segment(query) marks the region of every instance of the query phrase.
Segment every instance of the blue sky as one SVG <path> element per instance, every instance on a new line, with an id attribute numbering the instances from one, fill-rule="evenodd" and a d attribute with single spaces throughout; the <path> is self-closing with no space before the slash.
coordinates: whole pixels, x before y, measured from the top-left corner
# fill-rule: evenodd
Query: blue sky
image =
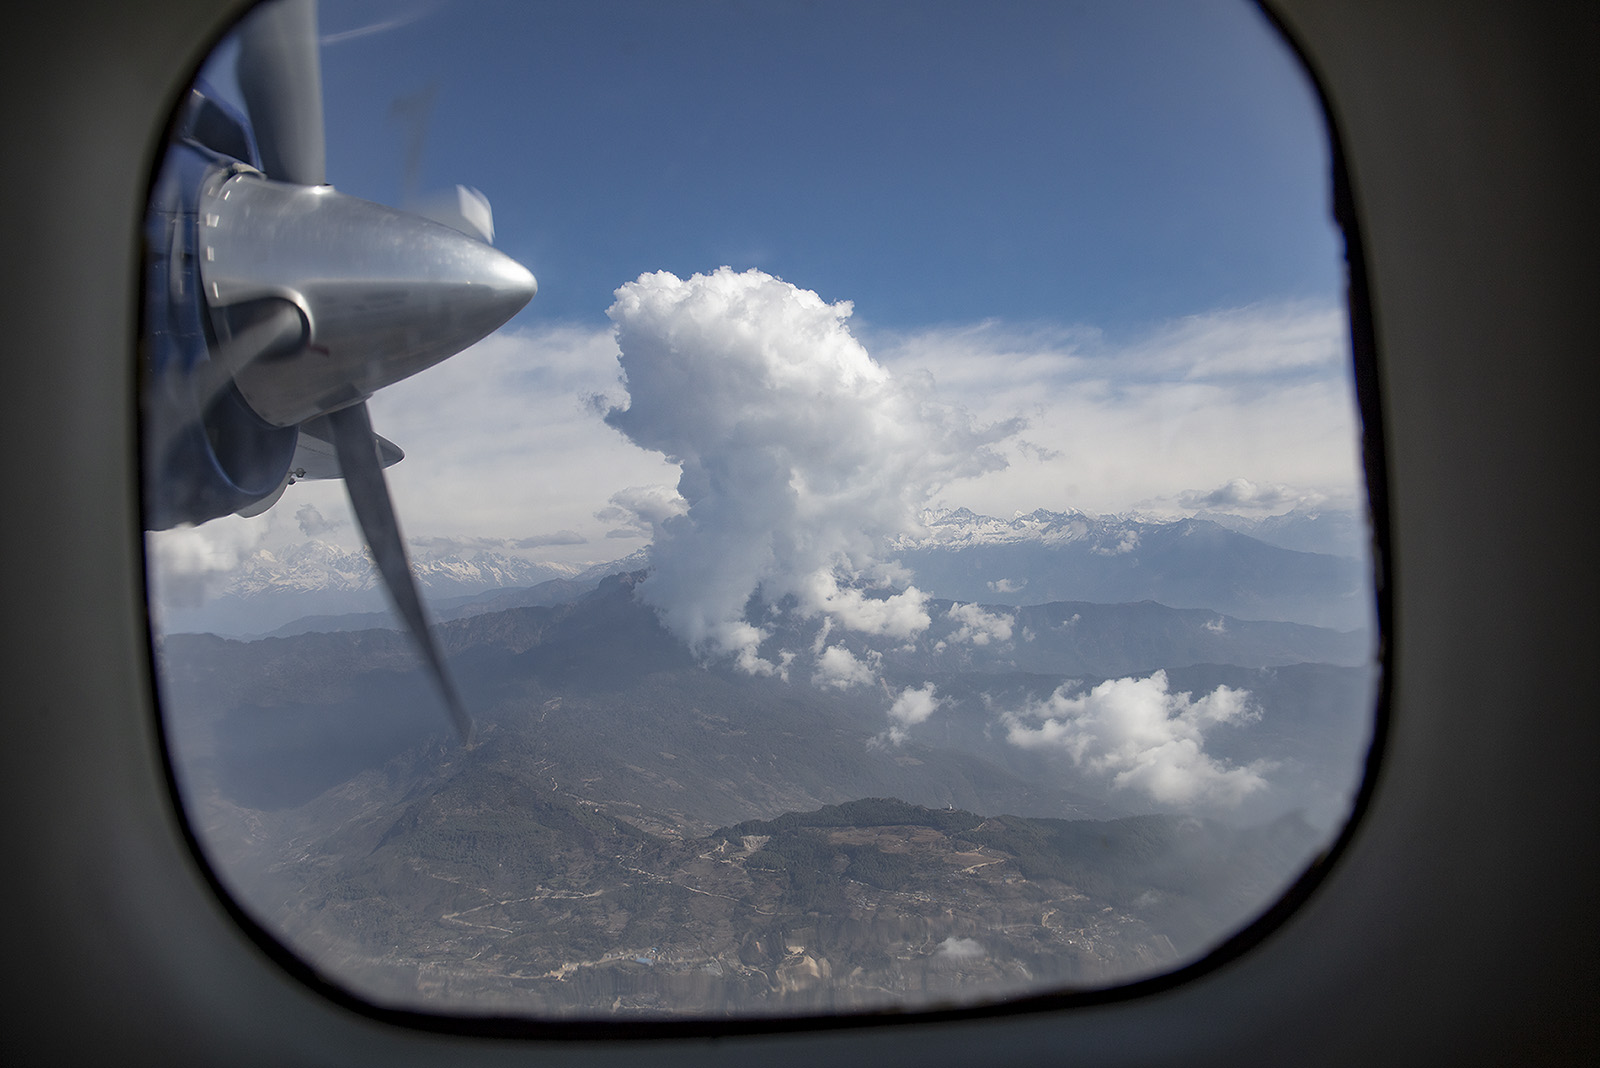
<path id="1" fill-rule="evenodd" d="M 517 322 L 602 321 L 614 288 L 646 271 L 757 267 L 831 300 L 854 300 L 858 322 L 892 328 L 978 321 L 1089 323 L 1121 335 L 1165 319 L 1279 298 L 1336 299 L 1341 283 L 1339 240 L 1327 217 L 1327 151 L 1310 88 L 1257 10 L 1236 0 L 1094 3 L 651 2 L 322 2 L 330 180 L 344 191 L 391 203 L 401 198 L 408 126 L 392 113 L 395 101 L 434 88 L 418 185 L 425 191 L 463 183 L 481 188 L 494 203 L 499 245 L 535 270 L 542 293 Z"/>
<path id="2" fill-rule="evenodd" d="M 801 377 L 870 358 L 894 383 L 830 439 L 848 447 L 821 456 L 798 422 L 767 425 L 790 484 L 867 485 L 887 471 L 921 469 L 921 483 L 891 486 L 905 508 L 961 506 L 1003 517 L 1036 509 L 1188 514 L 1225 488 L 1236 512 L 1361 505 L 1358 426 L 1351 395 L 1341 239 L 1329 216 L 1328 146 L 1310 84 L 1258 10 L 1242 0 L 1119 0 L 1115 3 L 625 2 L 321 1 L 329 180 L 345 192 L 397 205 L 406 197 L 409 139 L 425 134 L 412 183 L 422 197 L 467 183 L 492 200 L 499 245 L 539 276 L 540 294 L 499 334 L 371 400 L 376 428 L 408 453 L 388 475 L 408 533 L 424 537 L 550 540 L 538 558 L 572 566 L 614 559 L 648 543 L 688 468 L 665 457 L 658 443 L 697 441 L 697 397 L 656 405 L 654 422 L 602 418 L 641 401 L 628 387 L 650 375 L 651 338 L 636 328 L 637 351 L 619 352 L 618 287 L 641 301 L 640 275 L 668 270 L 684 283 L 650 297 L 738 317 L 742 285 L 774 315 L 740 328 L 777 351 L 802 319 L 832 346 Z M 224 519 L 173 537 L 206 542 L 196 556 L 225 561 L 253 546 L 306 536 L 295 517 L 308 504 L 330 520 L 346 511 L 339 484 L 300 483 L 259 520 Z M 761 388 L 720 401 L 758 410 L 782 390 L 726 336 L 707 336 L 701 359 L 747 369 Z M 988 461 L 907 468 L 910 453 L 935 454 L 939 434 L 969 434 Z M 780 278 L 792 291 L 709 279 L 722 266 Z M 884 439 L 878 431 L 915 409 L 923 438 Z M 396 104 L 432 94 L 422 127 L 397 115 Z M 832 528 L 887 531 L 892 521 L 841 514 Z M 823 374 L 816 394 L 853 404 L 850 390 Z M 678 329 L 654 303 L 645 316 L 661 330 Z M 838 316 L 806 310 L 807 290 Z M 690 376 L 721 386 L 710 364 Z M 837 348 L 863 346 L 839 364 Z"/>

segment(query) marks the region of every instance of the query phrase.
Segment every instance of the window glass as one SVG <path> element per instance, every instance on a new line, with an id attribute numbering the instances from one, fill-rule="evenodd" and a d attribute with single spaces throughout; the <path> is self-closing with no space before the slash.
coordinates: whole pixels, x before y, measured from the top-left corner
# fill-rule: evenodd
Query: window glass
<path id="1" fill-rule="evenodd" d="M 246 913 L 323 976 L 381 1007 L 572 1020 L 786 1015 L 981 1004 L 1018 995 L 1111 987 L 1190 964 L 1261 915 L 1342 830 L 1362 780 L 1378 678 L 1371 546 L 1340 234 L 1331 217 L 1328 132 L 1308 78 L 1258 10 L 1245 3 L 388 3 L 324 0 L 312 17 L 327 180 L 336 192 L 450 225 L 451 241 L 492 242 L 512 265 L 351 206 L 346 228 L 295 227 L 293 211 L 332 211 L 283 154 L 306 130 L 292 27 L 254 75 L 247 29 L 218 45 L 154 187 L 148 230 L 144 406 L 149 578 L 163 717 L 182 801 L 208 862 Z M 367 547 L 375 521 L 352 514 L 338 434 L 365 410 L 441 658 L 473 730 L 466 741 Z M 463 256 L 527 300 L 515 263 L 538 276 L 538 293 L 497 330 L 453 265 Z M 376 372 L 420 352 L 476 314 L 488 336 L 391 385 Z"/>

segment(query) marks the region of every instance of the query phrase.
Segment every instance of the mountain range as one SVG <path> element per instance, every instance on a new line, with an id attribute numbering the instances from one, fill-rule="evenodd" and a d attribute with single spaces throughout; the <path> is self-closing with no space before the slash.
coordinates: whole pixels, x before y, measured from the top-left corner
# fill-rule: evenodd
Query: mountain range
<path id="1" fill-rule="evenodd" d="M 1172 966 L 1249 917 L 1329 838 L 1347 810 L 1370 729 L 1373 671 L 1349 633 L 1151 605 L 1045 604 L 1017 610 L 1011 640 L 955 650 L 940 623 L 910 652 L 879 645 L 885 686 L 933 685 L 943 703 L 899 745 L 883 741 L 888 696 L 882 688 L 812 686 L 816 655 L 802 647 L 785 680 L 700 661 L 634 596 L 644 572 L 613 576 L 569 602 L 478 613 L 439 625 L 440 638 L 479 722 L 477 743 L 458 745 L 403 632 L 349 631 L 243 641 L 198 634 L 167 634 L 157 645 L 165 720 L 181 794 L 215 867 L 243 904 L 317 965 L 385 1003 L 560 1015 L 783 1012 L 923 1004 L 965 990 L 995 996 L 1062 983 L 1103 985 Z M 1224 820 L 1168 811 L 1061 752 L 1021 748 L 1007 738 L 1007 711 L 1119 675 L 1162 671 L 1174 692 L 1249 691 L 1259 714 L 1206 733 L 1208 757 L 1265 772 L 1268 789 Z M 1016 650 L 1047 640 L 1039 662 L 1016 662 Z"/>
<path id="2" fill-rule="evenodd" d="M 312 539 L 274 548 L 261 548 L 243 557 L 221 585 L 199 603 L 157 603 L 161 626 L 167 632 L 204 632 L 240 636 L 263 635 L 302 617 L 330 617 L 368 613 L 387 619 L 387 602 L 367 548 L 350 549 L 328 541 Z M 573 579 L 583 569 L 528 560 L 513 553 L 431 539 L 412 540 L 410 547 L 416 581 L 430 604 L 454 604 L 503 589 L 523 589 L 548 581 Z M 159 572 L 155 584 L 158 595 L 162 587 Z"/>
<path id="3" fill-rule="evenodd" d="M 801 651 L 790 664 L 792 681 L 740 673 L 727 664 L 702 664 L 632 595 L 640 573 L 614 577 L 575 603 L 481 614 L 439 626 L 440 639 L 486 739 L 501 731 L 525 738 L 553 788 L 643 814 L 649 827 L 699 834 L 719 824 L 869 796 L 892 796 L 928 805 L 1057 817 L 1110 816 L 1146 810 L 1147 801 L 1079 768 L 1067 755 L 1019 747 L 1008 742 L 1006 713 L 1045 699 L 1065 683 L 1082 691 L 1103 680 L 1165 672 L 1173 691 L 1205 694 L 1222 685 L 1254 695 L 1260 720 L 1212 731 L 1206 748 L 1238 765 L 1271 764 L 1270 786 L 1251 806 L 1262 817 L 1298 809 L 1325 823 L 1341 811 L 1367 729 L 1373 681 L 1369 660 L 1346 634 L 1278 622 L 1209 629 L 1214 617 L 1156 606 L 1038 605 L 1038 614 L 1079 620 L 1050 637 L 1059 665 L 1053 672 L 997 654 L 974 658 L 921 651 L 883 658 L 884 687 L 935 686 L 943 704 L 898 746 L 881 743 L 889 700 L 880 686 L 812 686 L 815 654 Z M 222 795 L 255 810 L 290 809 L 409 750 L 449 737 L 444 718 L 404 633 L 384 630 L 302 635 L 245 642 L 204 635 L 170 635 L 158 643 L 164 706 L 181 766 L 212 769 Z"/>
<path id="4" fill-rule="evenodd" d="M 864 1011 L 970 998 L 974 989 L 994 998 L 1156 973 L 1206 948 L 1219 931 L 1239 926 L 1306 859 L 1318 836 L 1294 816 L 1242 831 L 1214 821 L 1158 815 L 1103 821 L 991 817 L 874 797 L 680 838 L 646 832 L 598 807 L 544 791 L 504 770 L 472 768 L 339 823 L 339 833 L 302 842 L 306 863 L 267 866 L 253 878 L 249 901 L 274 901 L 276 926 L 302 954 L 325 961 L 334 946 L 342 978 L 372 1000 L 406 1006 L 423 990 L 432 1009 L 534 1014 L 548 1019 Z"/>
<path id="5" fill-rule="evenodd" d="M 1287 621 L 1350 630 L 1369 628 L 1372 616 L 1370 568 L 1359 522 L 1345 512 L 1291 513 L 1258 520 L 1232 516 L 1170 520 L 1042 510 L 1006 520 L 958 509 L 923 513 L 924 532 L 903 536 L 891 547 L 925 593 L 960 601 L 1019 606 L 1058 601 L 1122 603 L 1150 600 L 1174 607 L 1205 609 L 1243 619 Z M 366 551 L 312 540 L 249 555 L 202 604 L 158 604 L 162 630 L 248 636 L 395 626 Z M 647 566 L 649 550 L 587 568 L 532 562 L 513 553 L 422 538 L 411 545 L 419 585 L 440 620 L 502 608 L 556 603 L 592 588 L 605 575 Z M 1305 551 L 1284 544 L 1343 548 L 1347 555 Z"/>
<path id="6" fill-rule="evenodd" d="M 366 997 L 396 1007 L 595 1018 L 915 1008 L 1058 988 L 1113 985 L 1188 961 L 1267 906 L 1340 829 L 1364 768 L 1377 683 L 1371 632 L 1136 599 L 1031 599 L 1073 578 L 1096 591 L 1130 583 L 1252 605 L 1288 605 L 1356 560 L 1281 548 L 1207 520 L 1161 521 L 1040 512 L 1006 521 L 953 511 L 935 514 L 898 551 L 913 567 L 929 623 L 911 638 L 842 629 L 753 596 L 746 613 L 765 629 L 760 654 L 783 671 L 757 675 L 687 648 L 640 595 L 648 567 L 549 576 L 478 554 L 464 565 L 436 553 L 422 568 L 437 613 L 439 639 L 478 727 L 473 744 L 458 743 L 409 638 L 383 612 L 302 617 L 259 639 L 159 630 L 155 648 L 166 738 L 183 804 L 214 870 L 244 908 L 319 970 Z M 264 554 L 228 597 L 285 610 L 318 595 L 373 591 L 348 554 Z M 1231 782 L 1250 780 L 1238 795 L 1201 790 L 1178 802 L 1150 786 Z M 994 570 L 1018 562 L 1033 568 L 1024 587 Z M 894 718 L 906 694 L 927 699 L 918 714 Z M 1203 572 L 1189 581 L 1169 570 L 1186 561 Z"/>
<path id="7" fill-rule="evenodd" d="M 1372 615 L 1370 567 L 1361 541 L 1347 543 L 1352 555 L 1342 556 L 1284 548 L 1208 519 L 1149 520 L 1134 516 L 1095 516 L 1080 512 L 1036 511 L 1007 521 L 959 509 L 924 514 L 925 534 L 902 536 L 894 546 L 898 558 L 914 572 L 919 587 L 953 599 L 1015 605 L 1071 600 L 1116 603 L 1152 600 L 1175 607 L 1205 608 L 1246 619 L 1279 620 L 1350 629 L 1369 626 Z M 1273 526 L 1232 517 L 1238 525 L 1280 534 L 1298 531 L 1305 538 L 1319 519 Z"/>

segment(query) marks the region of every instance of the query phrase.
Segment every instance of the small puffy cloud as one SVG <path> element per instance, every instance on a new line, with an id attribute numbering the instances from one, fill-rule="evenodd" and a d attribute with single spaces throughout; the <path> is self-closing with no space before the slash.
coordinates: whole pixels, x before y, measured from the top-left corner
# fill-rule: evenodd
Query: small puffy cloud
<path id="1" fill-rule="evenodd" d="M 984 647 L 992 642 L 1005 642 L 1011 640 L 1013 632 L 1014 616 L 1003 613 L 998 614 L 987 612 L 977 604 L 957 604 L 951 606 L 946 616 L 957 624 L 957 629 L 935 648 L 940 650 L 948 643 L 953 644 L 968 643 Z"/>
<path id="2" fill-rule="evenodd" d="M 1110 556 L 1124 555 L 1137 549 L 1140 543 L 1140 537 L 1137 530 L 1128 530 L 1123 532 L 1116 543 L 1109 545 L 1097 545 L 1091 550 L 1095 555 Z"/>
<path id="3" fill-rule="evenodd" d="M 1166 672 L 1158 671 L 1149 677 L 1109 680 L 1082 694 L 1070 695 L 1070 685 L 1058 688 L 1049 698 L 1003 716 L 1012 745 L 1065 753 L 1078 766 L 1110 776 L 1114 788 L 1137 790 L 1159 804 L 1234 806 L 1266 786 L 1261 764 L 1232 768 L 1208 756 L 1203 749 L 1205 730 L 1220 724 L 1245 722 L 1260 717 L 1248 692 L 1223 686 L 1197 700 L 1188 693 L 1169 693 Z"/>
<path id="4" fill-rule="evenodd" d="M 1211 491 L 1186 491 L 1178 495 L 1178 503 L 1185 508 L 1264 513 L 1278 513 L 1302 505 L 1315 505 L 1326 499 L 1323 494 L 1298 490 L 1280 483 L 1260 484 L 1244 478 L 1233 478 Z"/>
<path id="5" fill-rule="evenodd" d="M 909 735 L 910 728 L 925 721 L 945 702 L 937 696 L 935 685 L 930 682 L 919 688 L 907 687 L 897 696 L 887 714 L 892 722 L 886 736 L 893 745 L 900 745 Z"/>
<path id="6" fill-rule="evenodd" d="M 657 452 L 681 470 L 676 489 L 684 511 L 651 521 L 653 573 L 638 589 L 671 631 L 705 655 L 732 655 L 745 670 L 768 671 L 757 651 L 770 632 L 743 619 L 746 605 L 757 592 L 769 604 L 785 603 L 803 618 L 824 617 L 843 629 L 906 638 L 929 626 L 924 594 L 912 587 L 888 597 L 873 595 L 894 573 L 885 548 L 893 536 L 920 528 L 920 512 L 941 486 L 1004 466 L 994 447 L 1021 427 L 1016 419 L 980 428 L 962 410 L 935 402 L 923 377 L 898 378 L 873 359 L 849 330 L 850 303 L 833 304 L 765 273 L 724 269 L 685 280 L 661 271 L 621 287 L 610 310 L 629 401 L 608 411 L 604 420 L 638 446 Z"/>
<path id="7" fill-rule="evenodd" d="M 1027 579 L 1015 580 L 1003 578 L 998 580 L 987 582 L 988 588 L 998 593 L 1005 594 L 1021 592 L 1027 585 Z"/>
<path id="8" fill-rule="evenodd" d="M 961 960 L 972 959 L 984 956 L 985 952 L 981 944 L 975 939 L 951 936 L 940 943 L 934 954 L 936 958 L 955 960 Z"/>
<path id="9" fill-rule="evenodd" d="M 914 586 L 888 596 L 872 596 L 859 588 L 839 586 L 836 575 L 829 571 L 818 570 L 802 579 L 798 590 L 794 590 L 804 615 L 822 615 L 830 625 L 836 623 L 844 628 L 867 634 L 908 639 L 928 628 L 931 619 L 926 609 L 927 596 Z"/>
<path id="10" fill-rule="evenodd" d="M 834 645 L 824 649 L 817 659 L 817 664 L 812 679 L 816 686 L 844 689 L 860 685 L 873 685 L 877 680 L 877 674 L 872 664 L 858 659 L 845 647 Z M 877 655 L 869 652 L 869 661 L 878 659 Z"/>
<path id="11" fill-rule="evenodd" d="M 295 516 L 300 530 L 306 537 L 315 538 L 327 533 L 342 524 L 325 519 L 319 509 L 313 504 L 308 502 L 300 506 L 296 511 Z"/>

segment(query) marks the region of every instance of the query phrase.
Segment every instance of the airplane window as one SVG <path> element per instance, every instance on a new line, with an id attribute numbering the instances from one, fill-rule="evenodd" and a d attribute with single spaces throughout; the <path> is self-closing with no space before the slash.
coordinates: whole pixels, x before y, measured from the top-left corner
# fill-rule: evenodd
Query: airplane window
<path id="1" fill-rule="evenodd" d="M 204 861 L 245 918 L 313 975 L 381 1009 L 550 1021 L 673 1021 L 949 1009 L 1128 984 L 1195 964 L 1261 916 L 1341 835 L 1363 783 L 1380 677 L 1371 528 L 1328 130 L 1309 78 L 1259 10 L 1239 0 L 1115 3 L 516 3 L 269 0 L 234 28 L 202 67 L 154 176 L 147 220 L 141 391 L 150 610 L 165 736 L 177 792 Z"/>

